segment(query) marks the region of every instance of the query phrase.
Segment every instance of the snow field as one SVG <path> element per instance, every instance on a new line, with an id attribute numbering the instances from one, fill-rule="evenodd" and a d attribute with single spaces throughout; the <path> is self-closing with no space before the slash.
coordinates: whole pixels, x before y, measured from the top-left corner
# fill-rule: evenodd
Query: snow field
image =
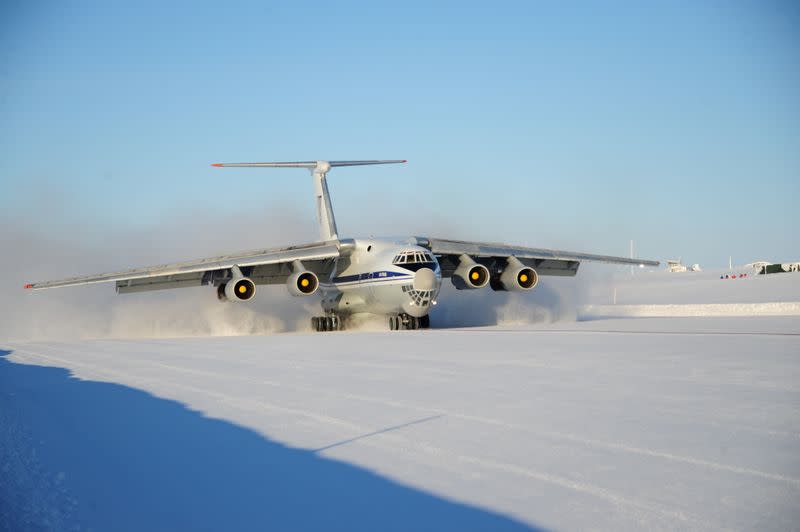
<path id="1" fill-rule="evenodd" d="M 800 517 L 800 321 L 794 317 L 768 318 L 639 319 L 390 333 L 366 332 L 214 338 L 27 343 L 8 345 L 7 360 L 23 367 L 46 366 L 66 368 L 78 379 L 115 383 L 152 394 L 147 411 L 159 412 L 167 408 L 159 398 L 174 400 L 197 412 L 200 434 L 213 419 L 256 432 L 264 440 L 315 457 L 299 475 L 337 486 L 339 491 L 323 491 L 308 506 L 337 505 L 326 510 L 339 519 L 333 529 L 366 530 L 377 526 L 364 508 L 382 508 L 382 528 L 527 529 L 739 529 L 784 530 L 794 528 Z M 107 486 L 96 485 L 91 468 L 56 451 L 46 442 L 38 451 L 41 467 L 64 475 L 63 487 L 78 504 L 68 514 L 77 525 L 97 529 L 128 522 L 160 530 L 183 525 L 180 511 L 195 511 L 204 494 L 190 489 L 174 506 L 175 515 L 165 516 L 158 500 L 145 498 L 135 506 L 115 505 L 115 522 L 104 505 L 91 504 Z M 40 423 L 65 446 L 80 449 L 87 437 L 56 428 L 78 422 L 86 412 L 59 410 L 62 397 L 32 385 L 30 394 L 21 393 L 26 383 L 4 381 L 0 364 L 0 389 L 14 389 L 2 398 L 34 435 Z M 225 472 L 226 487 L 233 492 L 266 490 L 275 500 L 235 503 L 254 529 L 265 523 L 270 505 L 291 506 L 297 497 L 274 498 L 275 477 L 254 483 Z M 204 522 L 240 523 L 226 506 L 203 505 Z M 321 524 L 294 514 L 277 522 L 287 528 L 313 528 Z M 111 450 L 113 463 L 128 461 L 136 447 Z M 353 465 L 359 473 L 329 473 L 329 463 Z M 231 455 L 222 457 L 245 473 L 249 464 Z M 142 415 L 138 408 L 118 413 L 133 420 Z M 228 429 L 213 439 L 225 448 Z M 124 474 L 114 489 L 127 493 Z M 156 469 L 169 477 L 170 465 Z M 59 504 L 45 497 L 41 506 Z M 395 494 L 395 484 L 409 489 Z M 376 475 L 364 481 L 361 471 Z"/>

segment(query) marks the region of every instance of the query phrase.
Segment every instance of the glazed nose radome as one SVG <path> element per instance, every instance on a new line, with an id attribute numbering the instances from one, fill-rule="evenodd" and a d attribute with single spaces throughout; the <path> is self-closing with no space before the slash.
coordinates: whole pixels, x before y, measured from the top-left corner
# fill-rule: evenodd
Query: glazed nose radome
<path id="1" fill-rule="evenodd" d="M 428 291 L 436 289 L 436 277 L 434 271 L 429 268 L 420 268 L 415 274 L 413 282 L 413 289 L 420 291 Z"/>

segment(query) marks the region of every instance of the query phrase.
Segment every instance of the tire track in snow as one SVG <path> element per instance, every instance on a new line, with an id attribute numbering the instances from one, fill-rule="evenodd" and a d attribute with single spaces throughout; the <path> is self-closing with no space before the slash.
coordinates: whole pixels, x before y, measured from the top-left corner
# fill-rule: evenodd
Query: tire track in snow
<path id="1" fill-rule="evenodd" d="M 587 494 L 604 500 L 617 507 L 631 507 L 646 513 L 645 518 L 656 514 L 671 521 L 675 520 L 694 525 L 700 529 L 707 530 L 715 528 L 712 524 L 697 517 L 679 510 L 671 509 L 664 505 L 632 499 L 611 491 L 586 482 L 580 482 L 560 476 L 533 470 L 510 464 L 468 456 L 460 455 L 456 458 L 463 462 L 541 481 L 577 492 Z M 641 525 L 641 515 L 639 519 Z"/>

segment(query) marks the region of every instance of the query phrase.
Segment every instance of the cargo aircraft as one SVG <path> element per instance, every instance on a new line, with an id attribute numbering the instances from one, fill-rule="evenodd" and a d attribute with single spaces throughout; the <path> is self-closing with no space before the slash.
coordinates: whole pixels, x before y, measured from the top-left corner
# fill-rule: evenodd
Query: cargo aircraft
<path id="1" fill-rule="evenodd" d="M 243 302 L 255 297 L 257 285 L 284 284 L 292 296 L 307 297 L 319 293 L 324 315 L 311 318 L 312 328 L 318 331 L 344 330 L 352 316 L 359 314 L 385 315 L 391 330 L 429 328 L 429 311 L 437 302 L 442 280 L 448 277 L 457 290 L 473 290 L 487 288 L 497 291 L 529 291 L 536 287 L 540 275 L 575 276 L 581 261 L 658 266 L 655 261 L 490 243 L 444 239 L 425 236 L 401 238 L 340 238 L 333 212 L 326 177 L 331 169 L 339 167 L 405 163 L 405 160 L 365 160 L 361 161 L 321 161 L 212 164 L 217 167 L 256 168 L 304 168 L 310 170 L 313 180 L 320 237 L 318 242 L 279 248 L 261 249 L 202 259 L 117 272 L 26 284 L 25 288 L 36 290 L 114 281 L 119 294 L 165 289 L 209 285 L 215 287 L 220 301 Z"/>

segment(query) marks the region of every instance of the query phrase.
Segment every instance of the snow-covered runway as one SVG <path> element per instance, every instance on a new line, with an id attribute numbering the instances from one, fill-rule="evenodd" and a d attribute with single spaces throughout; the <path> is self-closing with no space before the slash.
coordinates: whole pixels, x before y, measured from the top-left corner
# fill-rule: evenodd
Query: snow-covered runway
<path id="1" fill-rule="evenodd" d="M 55 528 L 132 529 L 478 529 L 794 529 L 800 517 L 800 317 L 607 320 L 507 328 L 378 333 L 281 334 L 272 336 L 0 344 L 6 352 L 0 363 L 0 454 L 5 480 L 0 492 L 7 500 L 4 519 L 31 525 L 48 518 Z"/>

